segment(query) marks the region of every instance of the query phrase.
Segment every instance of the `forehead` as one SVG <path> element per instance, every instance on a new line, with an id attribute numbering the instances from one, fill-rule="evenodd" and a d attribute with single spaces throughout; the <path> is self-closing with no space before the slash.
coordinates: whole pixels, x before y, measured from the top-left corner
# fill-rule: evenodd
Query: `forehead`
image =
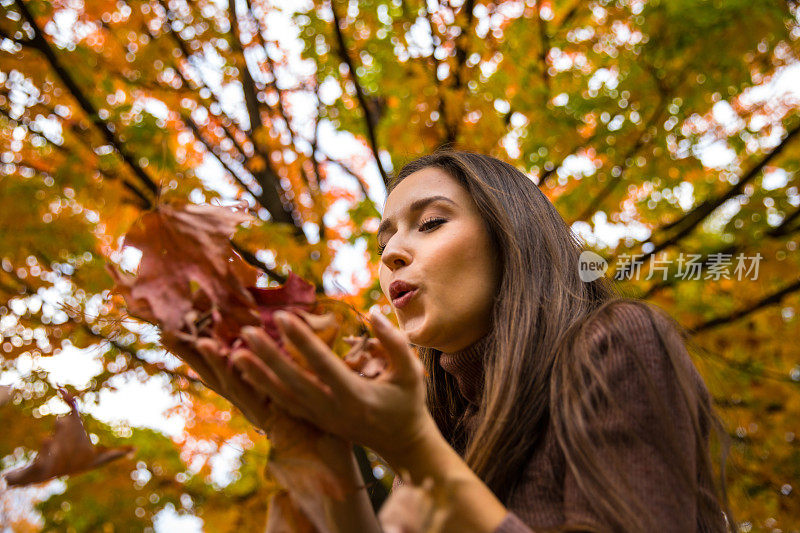
<path id="1" fill-rule="evenodd" d="M 444 196 L 460 206 L 466 207 L 470 199 L 469 195 L 459 182 L 443 170 L 437 168 L 429 167 L 411 174 L 405 178 L 391 191 L 385 203 L 382 220 L 392 220 L 399 216 L 411 206 L 415 201 L 434 196 Z"/>

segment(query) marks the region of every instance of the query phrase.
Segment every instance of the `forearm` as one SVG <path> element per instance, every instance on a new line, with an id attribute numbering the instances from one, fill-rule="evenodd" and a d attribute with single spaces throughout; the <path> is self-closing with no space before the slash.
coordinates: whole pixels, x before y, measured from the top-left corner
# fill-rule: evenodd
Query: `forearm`
<path id="1" fill-rule="evenodd" d="M 356 531 L 368 533 L 381 533 L 381 529 L 365 486 L 355 455 L 351 451 L 348 459 L 350 463 L 346 484 L 350 489 L 344 501 L 331 498 L 326 500 L 327 511 L 337 531 L 342 533 Z"/>
<path id="2" fill-rule="evenodd" d="M 431 426 L 417 442 L 411 444 L 403 451 L 391 457 L 384 457 L 396 472 L 404 469 L 408 471 L 415 485 L 421 484 L 426 477 L 431 477 L 434 483 L 433 492 L 442 494 L 450 504 L 451 511 L 444 527 L 444 531 L 469 531 L 477 533 L 493 533 L 504 519 L 508 511 L 492 492 L 445 440 L 431 419 Z"/>

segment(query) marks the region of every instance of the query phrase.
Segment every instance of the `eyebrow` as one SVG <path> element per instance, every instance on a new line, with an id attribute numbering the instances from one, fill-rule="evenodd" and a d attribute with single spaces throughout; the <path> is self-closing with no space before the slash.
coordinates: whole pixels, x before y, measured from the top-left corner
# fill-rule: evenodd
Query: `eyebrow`
<path id="1" fill-rule="evenodd" d="M 410 204 L 409 213 L 414 213 L 420 211 L 433 202 L 444 201 L 454 205 L 458 205 L 456 203 L 446 196 L 436 195 L 415 200 Z M 393 219 L 384 219 L 380 224 L 377 233 L 377 238 L 380 239 L 381 234 L 388 230 L 393 223 Z"/>

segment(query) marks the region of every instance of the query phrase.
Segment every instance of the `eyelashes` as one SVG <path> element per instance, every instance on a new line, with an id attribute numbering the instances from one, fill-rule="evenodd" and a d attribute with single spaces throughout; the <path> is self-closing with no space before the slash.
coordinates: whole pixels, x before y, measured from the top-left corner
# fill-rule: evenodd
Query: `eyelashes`
<path id="1" fill-rule="evenodd" d="M 419 227 L 420 231 L 426 231 L 430 229 L 434 229 L 443 223 L 448 221 L 446 218 L 440 217 L 433 217 L 423 220 Z M 379 256 L 382 255 L 386 245 L 378 245 L 377 253 Z"/>

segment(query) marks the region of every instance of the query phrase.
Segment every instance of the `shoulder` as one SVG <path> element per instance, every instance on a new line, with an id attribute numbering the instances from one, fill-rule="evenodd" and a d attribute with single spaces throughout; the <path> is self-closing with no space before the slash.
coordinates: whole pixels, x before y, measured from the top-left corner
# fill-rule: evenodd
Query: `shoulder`
<path id="1" fill-rule="evenodd" d="M 682 405 L 683 389 L 686 385 L 702 398 L 707 396 L 707 392 L 687 350 L 683 330 L 677 322 L 658 306 L 642 301 L 622 298 L 608 301 L 596 309 L 581 323 L 565 345 L 559 372 L 553 374 L 558 391 L 582 389 L 584 397 L 613 397 L 629 409 L 647 409 L 654 404 Z"/>
<path id="2" fill-rule="evenodd" d="M 645 301 L 626 298 L 617 298 L 605 302 L 591 313 L 587 318 L 583 326 L 583 331 L 595 342 L 612 338 L 635 339 L 639 340 L 657 337 L 662 337 L 666 334 L 681 337 L 679 324 L 665 311 L 656 305 Z"/>
<path id="3" fill-rule="evenodd" d="M 621 298 L 606 302 L 589 315 L 577 333 L 579 343 L 597 359 L 617 357 L 631 359 L 628 363 L 639 362 L 652 371 L 663 370 L 666 363 L 688 365 L 690 360 L 685 344 L 685 338 L 682 327 L 665 311 L 656 305 L 639 300 Z"/>

